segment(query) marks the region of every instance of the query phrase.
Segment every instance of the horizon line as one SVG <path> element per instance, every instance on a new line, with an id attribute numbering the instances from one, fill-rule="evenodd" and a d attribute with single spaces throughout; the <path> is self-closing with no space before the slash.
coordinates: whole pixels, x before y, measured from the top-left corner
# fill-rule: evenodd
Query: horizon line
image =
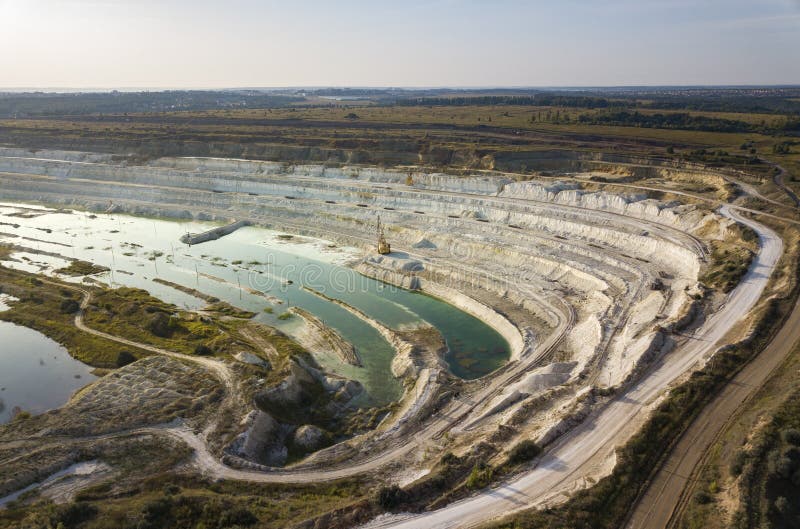
<path id="1" fill-rule="evenodd" d="M 632 84 L 610 85 L 432 85 L 428 86 L 420 85 L 313 85 L 259 86 L 220 86 L 214 87 L 192 86 L 87 86 L 83 87 L 67 86 L 16 86 L 0 87 L 0 93 L 43 93 L 47 94 L 68 93 L 99 92 L 152 92 L 185 91 L 208 92 L 259 90 L 268 91 L 291 90 L 323 90 L 328 89 L 357 90 L 362 89 L 411 91 L 434 90 L 547 90 L 564 89 L 568 90 L 615 89 L 710 89 L 717 88 L 732 89 L 743 88 L 747 89 L 762 88 L 776 89 L 781 88 L 800 88 L 800 83 L 744 84 L 732 83 L 728 84 Z"/>

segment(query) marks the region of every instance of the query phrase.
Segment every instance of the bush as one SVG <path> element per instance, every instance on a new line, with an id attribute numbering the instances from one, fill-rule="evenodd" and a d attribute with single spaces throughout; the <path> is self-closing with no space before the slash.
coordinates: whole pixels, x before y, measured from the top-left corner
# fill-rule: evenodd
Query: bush
<path id="1" fill-rule="evenodd" d="M 776 499 L 774 504 L 775 508 L 779 513 L 784 514 L 788 513 L 789 507 L 789 502 L 785 496 L 781 496 Z"/>
<path id="2" fill-rule="evenodd" d="M 787 443 L 796 446 L 800 446 L 800 430 L 793 428 L 790 428 L 783 430 L 782 435 L 783 440 Z"/>
<path id="3" fill-rule="evenodd" d="M 777 477 L 785 479 L 789 479 L 795 469 L 795 463 L 788 457 L 781 455 L 778 451 L 774 451 L 769 454 L 767 463 L 768 473 L 768 477 Z"/>
<path id="4" fill-rule="evenodd" d="M 24 421 L 31 418 L 32 416 L 30 412 L 21 410 L 18 406 L 15 406 L 11 412 L 12 417 L 12 421 L 17 422 Z"/>
<path id="5" fill-rule="evenodd" d="M 137 529 L 155 529 L 169 526 L 169 520 L 172 507 L 172 501 L 168 498 L 160 498 L 146 503 L 142 511 L 142 517 L 137 525 Z"/>
<path id="6" fill-rule="evenodd" d="M 219 520 L 219 526 L 225 528 L 235 526 L 251 526 L 258 522 L 258 518 L 251 512 L 245 508 L 239 507 L 227 511 L 223 513 Z"/>
<path id="7" fill-rule="evenodd" d="M 200 344 L 195 347 L 194 352 L 195 355 L 204 356 L 209 356 L 213 355 L 213 350 L 209 347 L 208 346 L 203 344 Z"/>
<path id="8" fill-rule="evenodd" d="M 710 503 L 714 500 L 710 493 L 704 490 L 700 490 L 695 494 L 694 499 L 695 502 L 702 505 Z"/>
<path id="9" fill-rule="evenodd" d="M 163 488 L 163 494 L 166 496 L 172 496 L 177 494 L 181 491 L 180 486 L 176 485 L 177 484 L 167 483 Z"/>
<path id="10" fill-rule="evenodd" d="M 136 357 L 130 352 L 125 350 L 119 352 L 117 357 L 116 362 L 117 367 L 123 367 L 132 363 L 136 361 Z"/>
<path id="11" fill-rule="evenodd" d="M 730 464 L 730 468 L 729 469 L 732 476 L 737 477 L 742 473 L 747 456 L 744 450 L 738 450 L 734 455 Z"/>
<path id="12" fill-rule="evenodd" d="M 492 481 L 493 475 L 494 473 L 492 467 L 481 463 L 474 466 L 466 482 L 466 487 L 471 490 L 481 489 L 487 487 Z"/>
<path id="13" fill-rule="evenodd" d="M 451 452 L 447 452 L 441 457 L 440 462 L 443 465 L 453 465 L 459 463 L 459 458 Z"/>
<path id="14" fill-rule="evenodd" d="M 61 302 L 60 307 L 60 311 L 65 314 L 74 314 L 80 310 L 80 305 L 76 300 L 72 299 L 66 299 Z"/>
<path id="15" fill-rule="evenodd" d="M 161 312 L 156 312 L 148 322 L 146 326 L 149 331 L 156 336 L 164 338 L 169 337 L 172 332 L 172 325 L 169 316 Z"/>
<path id="16" fill-rule="evenodd" d="M 94 505 L 84 502 L 77 502 L 62 507 L 54 514 L 51 521 L 53 526 L 62 526 L 68 529 L 76 527 L 86 521 L 93 519 L 97 514 L 98 510 Z"/>
<path id="17" fill-rule="evenodd" d="M 380 488 L 377 497 L 377 502 L 379 506 L 386 510 L 394 508 L 402 504 L 407 498 L 407 494 L 403 489 L 396 485 L 392 485 L 390 486 L 384 486 Z"/>
<path id="18" fill-rule="evenodd" d="M 510 452 L 508 458 L 508 462 L 513 465 L 523 463 L 531 460 L 538 456 L 543 451 L 533 440 L 523 440 L 515 446 Z"/>

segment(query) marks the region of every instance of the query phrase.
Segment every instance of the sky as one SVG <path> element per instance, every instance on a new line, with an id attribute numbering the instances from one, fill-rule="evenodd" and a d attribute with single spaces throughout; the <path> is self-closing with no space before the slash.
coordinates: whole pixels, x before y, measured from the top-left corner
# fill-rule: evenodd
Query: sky
<path id="1" fill-rule="evenodd" d="M 200 88 L 322 86 L 438 87 L 688 85 L 741 85 L 800 84 L 800 0 L 370 0 L 0 0 L 0 88 Z"/>

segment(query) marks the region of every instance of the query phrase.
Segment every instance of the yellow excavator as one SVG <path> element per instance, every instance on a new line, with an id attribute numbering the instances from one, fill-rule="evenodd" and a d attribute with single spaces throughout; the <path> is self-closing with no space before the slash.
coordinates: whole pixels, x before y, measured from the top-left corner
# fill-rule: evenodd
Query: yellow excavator
<path id="1" fill-rule="evenodd" d="M 377 250 L 379 254 L 384 255 L 391 253 L 391 248 L 389 244 L 385 239 L 384 228 L 381 223 L 380 216 L 378 216 L 377 229 Z"/>

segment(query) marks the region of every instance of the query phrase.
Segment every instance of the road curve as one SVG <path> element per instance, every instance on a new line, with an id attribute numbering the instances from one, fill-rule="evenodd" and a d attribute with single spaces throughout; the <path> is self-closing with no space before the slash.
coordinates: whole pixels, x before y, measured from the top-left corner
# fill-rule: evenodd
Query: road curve
<path id="1" fill-rule="evenodd" d="M 225 465 L 210 452 L 203 437 L 184 426 L 170 426 L 137 430 L 171 435 L 182 440 L 195 450 L 195 465 L 204 472 L 217 478 L 270 483 L 310 483 L 336 480 L 376 470 L 420 447 L 427 441 L 449 430 L 455 422 L 463 420 L 474 408 L 476 403 L 485 401 L 517 374 L 525 371 L 560 341 L 574 323 L 571 312 L 570 317 L 560 322 L 560 327 L 523 360 L 512 363 L 510 367 L 472 398 L 467 400 L 456 400 L 449 409 L 439 415 L 421 431 L 415 433 L 413 439 L 353 464 L 349 464 L 320 470 L 310 469 L 275 469 L 268 472 L 232 468 Z M 235 396 L 235 386 L 230 368 L 223 362 L 216 359 L 187 355 L 127 339 L 100 331 L 87 326 L 84 321 L 84 312 L 91 302 L 92 296 L 91 291 L 75 286 L 70 286 L 44 280 L 56 286 L 70 288 L 81 293 L 83 297 L 80 306 L 80 311 L 75 315 L 74 324 L 80 330 L 122 344 L 150 351 L 154 353 L 197 363 L 214 373 L 223 383 L 229 396 Z M 130 435 L 129 430 L 118 435 Z"/>
<path id="2" fill-rule="evenodd" d="M 369 528 L 437 529 L 473 527 L 504 515 L 525 509 L 556 503 L 568 494 L 584 486 L 584 478 L 593 467 L 613 456 L 615 449 L 632 435 L 647 415 L 649 406 L 679 377 L 716 348 L 717 342 L 751 310 L 760 297 L 783 251 L 783 242 L 776 233 L 759 223 L 742 217 L 730 208 L 723 207 L 720 212 L 750 227 L 759 235 L 760 247 L 749 270 L 740 283 L 730 294 L 722 308 L 712 316 L 683 344 L 664 358 L 643 378 L 589 417 L 579 426 L 559 440 L 541 459 L 536 467 L 500 485 L 436 511 L 376 521 L 369 524 Z"/>
<path id="3" fill-rule="evenodd" d="M 216 375 L 229 393 L 233 392 L 234 384 L 230 368 L 221 361 L 209 358 L 187 355 L 127 339 L 96 330 L 86 325 L 83 319 L 84 312 L 91 302 L 92 297 L 90 291 L 75 287 L 70 287 L 82 293 L 83 297 L 80 306 L 80 310 L 75 317 L 74 324 L 81 331 L 119 343 L 158 354 L 192 362 L 201 365 Z M 62 287 L 71 288 L 65 285 L 47 282 Z"/>
<path id="4" fill-rule="evenodd" d="M 626 525 L 627 529 L 665 529 L 674 526 L 691 493 L 691 487 L 708 454 L 709 449 L 749 401 L 772 376 L 800 340 L 800 302 L 798 302 L 784 325 L 764 350 L 748 363 L 702 411 L 682 436 L 634 508 Z"/>

